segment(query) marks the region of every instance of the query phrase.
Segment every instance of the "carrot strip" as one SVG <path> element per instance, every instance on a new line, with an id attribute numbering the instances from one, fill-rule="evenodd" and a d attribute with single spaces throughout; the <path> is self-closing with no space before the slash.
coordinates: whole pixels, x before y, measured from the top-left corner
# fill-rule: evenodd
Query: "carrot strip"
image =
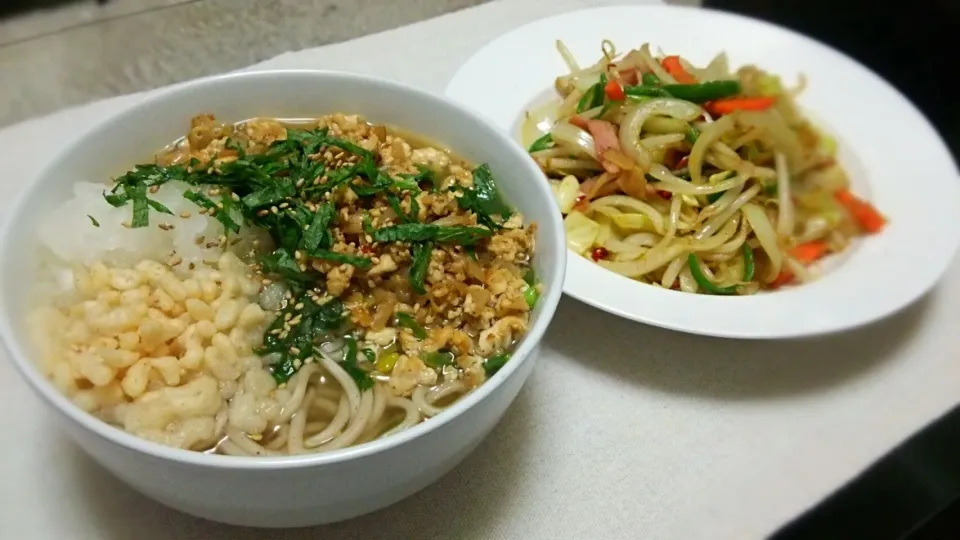
<path id="1" fill-rule="evenodd" d="M 618 81 L 614 80 L 609 80 L 605 87 L 605 93 L 607 97 L 611 100 L 616 101 L 621 101 L 625 99 L 625 92 L 622 86 Z"/>
<path id="2" fill-rule="evenodd" d="M 783 269 L 780 273 L 775 280 L 770 283 L 768 287 L 776 289 L 780 287 L 789 283 L 794 280 L 794 275 L 788 270 Z"/>
<path id="3" fill-rule="evenodd" d="M 850 213 L 858 223 L 863 230 L 870 233 L 877 233 L 885 226 L 886 220 L 874 206 L 850 193 L 848 189 L 842 189 L 835 192 L 835 197 Z"/>
<path id="4" fill-rule="evenodd" d="M 812 241 L 807 243 L 799 244 L 790 250 L 790 255 L 801 264 L 808 265 L 825 256 L 828 252 L 828 247 L 826 243 L 822 241 Z M 768 286 L 775 289 L 790 283 L 794 280 L 795 276 L 790 270 L 783 268 L 780 273 Z"/>
<path id="5" fill-rule="evenodd" d="M 813 241 L 800 244 L 791 249 L 791 255 L 799 262 L 805 264 L 809 264 L 821 258 L 827 254 L 828 248 L 826 243 L 821 241 Z"/>
<path id="6" fill-rule="evenodd" d="M 773 106 L 776 101 L 776 97 L 758 97 L 754 98 L 732 98 L 715 100 L 706 104 L 706 109 L 712 114 L 716 116 L 732 113 L 737 110 L 760 111 L 765 110 Z"/>
<path id="7" fill-rule="evenodd" d="M 587 121 L 582 116 L 578 115 L 574 115 L 569 119 L 570 124 L 571 124 L 584 130 L 587 130 Z"/>
<path id="8" fill-rule="evenodd" d="M 680 84 L 694 84 L 698 81 L 691 74 L 687 72 L 680 61 L 680 56 L 667 56 L 662 61 L 663 68 Z"/>

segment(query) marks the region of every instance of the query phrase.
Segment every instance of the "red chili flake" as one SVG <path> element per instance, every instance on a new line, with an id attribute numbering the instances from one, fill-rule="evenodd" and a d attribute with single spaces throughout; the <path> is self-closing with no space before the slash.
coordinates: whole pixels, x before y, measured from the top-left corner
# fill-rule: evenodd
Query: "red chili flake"
<path id="1" fill-rule="evenodd" d="M 591 256 L 594 261 L 598 261 L 606 258 L 609 253 L 607 249 L 602 247 L 598 247 L 593 250 Z"/>
<path id="2" fill-rule="evenodd" d="M 658 190 L 657 193 L 660 197 L 666 200 L 670 200 L 672 197 L 672 193 L 668 191 L 660 190 Z"/>
<path id="3" fill-rule="evenodd" d="M 676 169 L 681 169 L 687 167 L 689 159 L 689 155 L 684 155 L 678 162 L 676 166 Z"/>
<path id="4" fill-rule="evenodd" d="M 583 202 L 586 198 L 586 194 L 581 192 L 580 192 L 576 198 L 574 203 L 579 203 Z"/>
<path id="5" fill-rule="evenodd" d="M 360 250 L 362 253 L 367 254 L 372 253 L 372 250 L 373 251 L 371 246 L 367 244 L 363 244 L 365 245 L 360 246 Z"/>

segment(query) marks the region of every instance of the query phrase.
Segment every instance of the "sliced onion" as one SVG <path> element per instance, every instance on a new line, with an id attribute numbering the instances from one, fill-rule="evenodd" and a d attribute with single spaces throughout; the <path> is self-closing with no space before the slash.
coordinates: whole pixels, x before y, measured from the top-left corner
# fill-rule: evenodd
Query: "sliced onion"
<path id="1" fill-rule="evenodd" d="M 523 122 L 521 126 L 521 142 L 527 148 L 543 135 L 550 132 L 552 124 L 553 126 L 559 117 L 559 104 L 555 101 L 551 101 L 527 111 Z"/>
<path id="2" fill-rule="evenodd" d="M 664 271 L 661 281 L 661 285 L 665 288 L 671 288 L 674 283 L 677 279 L 684 266 L 685 260 L 682 258 L 678 257 L 671 262 Z"/>
<path id="3" fill-rule="evenodd" d="M 698 221 L 703 221 L 720 213 L 736 200 L 742 191 L 744 186 L 740 186 L 736 186 L 727 191 L 718 199 L 700 211 L 697 217 Z"/>
<path id="4" fill-rule="evenodd" d="M 629 242 L 625 240 L 619 240 L 615 238 L 609 238 L 603 244 L 605 248 L 614 253 L 622 253 L 634 251 L 640 248 L 649 248 L 657 243 L 659 236 L 652 233 L 638 233 L 630 237 L 639 237 L 633 241 Z"/>
<path id="5" fill-rule="evenodd" d="M 784 257 L 784 265 L 794 276 L 800 283 L 808 283 L 815 280 L 816 278 L 815 274 L 802 264 L 790 257 Z"/>
<path id="6" fill-rule="evenodd" d="M 563 101 L 558 108 L 557 118 L 566 118 L 571 116 L 576 113 L 577 106 L 580 98 L 580 94 L 576 92 L 572 92 L 564 98 Z"/>
<path id="7" fill-rule="evenodd" d="M 630 209 L 645 215 L 653 222 L 655 230 L 661 234 L 665 233 L 665 229 L 663 217 L 659 211 L 646 203 L 627 196 L 617 195 L 610 195 L 612 196 L 603 197 L 592 202 L 590 206 L 591 209 L 602 206 L 613 206 L 613 207 Z"/>
<path id="8" fill-rule="evenodd" d="M 750 231 L 749 223 L 744 219 L 740 225 L 739 230 L 735 237 L 729 241 L 710 251 L 711 255 L 726 255 L 733 256 L 739 250 L 746 241 Z"/>
<path id="9" fill-rule="evenodd" d="M 796 238 L 796 243 L 801 244 L 821 239 L 831 231 L 832 227 L 828 218 L 822 215 L 816 215 L 807 219 L 804 225 L 803 230 Z"/>
<path id="10" fill-rule="evenodd" d="M 562 214 L 568 214 L 573 208 L 577 201 L 580 189 L 580 184 L 576 177 L 572 175 L 567 175 L 560 183 L 557 189 L 557 200 L 559 208 Z"/>
<path id="11" fill-rule="evenodd" d="M 563 171 L 574 170 L 598 171 L 602 170 L 602 166 L 595 161 L 583 159 L 557 158 L 537 158 L 536 162 L 546 169 Z"/>
<path id="12" fill-rule="evenodd" d="M 569 151 L 558 147 L 554 147 L 536 151 L 529 154 L 536 159 L 555 158 L 560 157 L 564 157 L 569 155 Z"/>
<path id="13" fill-rule="evenodd" d="M 803 150 L 797 134 L 791 129 L 778 111 L 774 110 L 765 111 L 743 111 L 739 116 L 739 120 L 743 125 L 764 129 L 764 137 L 768 138 L 777 151 L 785 153 L 791 172 L 802 164 Z"/>
<path id="14" fill-rule="evenodd" d="M 580 68 L 574 57 L 570 51 L 561 40 L 556 40 L 556 47 L 568 69 L 572 73 L 579 72 Z"/>
<path id="15" fill-rule="evenodd" d="M 717 233 L 702 241 L 694 241 L 688 243 L 688 250 L 695 252 L 708 252 L 716 249 L 731 240 L 737 232 L 740 221 L 739 214 L 733 216 L 728 220 L 724 224 Z"/>
<path id="16" fill-rule="evenodd" d="M 686 134 L 689 127 L 689 123 L 679 119 L 668 117 L 654 117 L 648 119 L 644 124 L 644 130 L 649 133 L 663 134 L 676 133 Z"/>
<path id="17" fill-rule="evenodd" d="M 640 260 L 627 262 L 599 261 L 601 266 L 624 276 L 634 278 L 639 278 L 670 263 L 674 259 L 682 255 L 686 252 L 687 247 L 680 243 L 673 243 L 665 249 L 655 253 L 648 251 Z"/>
<path id="18" fill-rule="evenodd" d="M 622 150 L 632 157 L 645 172 L 653 161 L 647 149 L 640 145 L 639 137 L 644 124 L 649 117 L 656 115 L 667 116 L 689 122 L 702 114 L 702 110 L 699 106 L 686 101 L 668 98 L 658 98 L 630 107 L 626 107 L 623 119 L 620 126 L 619 136 Z"/>
<path id="19" fill-rule="evenodd" d="M 734 115 L 727 115 L 712 123 L 707 125 L 698 138 L 696 142 L 692 147 L 688 162 L 688 168 L 691 178 L 691 182 L 695 184 L 703 184 L 702 171 L 704 157 L 708 148 L 715 142 L 720 140 L 720 138 L 735 127 Z"/>
<path id="20" fill-rule="evenodd" d="M 584 254 L 594 245 L 600 232 L 600 225 L 583 214 L 577 211 L 572 211 L 564 221 L 567 245 L 572 250 L 579 254 Z"/>
<path id="21" fill-rule="evenodd" d="M 680 133 L 673 133 L 669 134 L 665 134 L 648 137 L 646 137 L 640 140 L 640 144 L 647 149 L 652 149 L 661 148 L 684 140 L 685 135 Z"/>
<path id="22" fill-rule="evenodd" d="M 655 60 L 650 52 L 650 47 L 648 43 L 645 43 L 637 50 L 631 52 L 632 55 L 637 55 L 647 67 L 651 71 L 659 77 L 663 84 L 676 84 L 677 82 L 660 64 L 660 63 Z"/>
<path id="23" fill-rule="evenodd" d="M 594 140 L 590 134 L 564 121 L 554 124 L 550 131 L 554 142 L 567 148 L 570 150 L 597 160 Z"/>
<path id="24" fill-rule="evenodd" d="M 695 185 L 676 176 L 660 164 L 652 164 L 648 173 L 662 182 L 651 185 L 654 189 L 666 191 L 673 193 L 691 195 L 705 195 L 723 192 L 746 182 L 747 178 L 739 175 L 736 175 L 726 180 L 713 184 L 707 184 Z"/>
<path id="25" fill-rule="evenodd" d="M 623 242 L 631 245 L 652 247 L 657 241 L 657 235 L 650 232 L 641 232 L 632 234 L 623 239 Z"/>
<path id="26" fill-rule="evenodd" d="M 720 227 L 733 217 L 734 214 L 760 191 L 760 185 L 754 185 L 741 194 L 726 208 L 715 216 L 709 219 L 693 236 L 696 240 L 705 240 L 715 233 Z"/>
<path id="27" fill-rule="evenodd" d="M 682 269 L 679 275 L 681 291 L 689 293 L 696 293 L 698 290 L 698 285 L 692 275 L 689 265 L 685 265 Z"/>
<path id="28" fill-rule="evenodd" d="M 780 273 L 783 263 L 783 254 L 778 245 L 775 231 L 773 226 L 770 222 L 763 208 L 751 203 L 743 205 L 742 212 L 747 219 L 758 241 L 770 260 L 769 272 L 766 278 L 765 282 L 772 282 Z"/>
<path id="29" fill-rule="evenodd" d="M 700 80 L 705 81 L 728 79 L 733 78 L 730 72 L 728 57 L 725 52 L 722 52 L 714 57 L 708 65 L 704 69 L 699 70 Z"/>
<path id="30" fill-rule="evenodd" d="M 778 198 L 779 208 L 777 218 L 776 233 L 783 238 L 787 238 L 792 235 L 795 227 L 795 213 L 791 195 L 790 177 L 787 168 L 786 156 L 778 151 L 775 155 L 775 160 L 777 175 Z"/>
<path id="31" fill-rule="evenodd" d="M 849 180 L 842 166 L 835 163 L 834 164 L 814 170 L 808 172 L 802 176 L 803 182 L 810 185 L 816 186 L 828 192 L 832 193 L 841 189 L 847 189 L 851 186 Z"/>
<path id="32" fill-rule="evenodd" d="M 654 223 L 647 215 L 638 213 L 619 213 L 614 216 L 609 216 L 612 222 L 625 232 L 648 231 L 656 231 Z"/>
<path id="33" fill-rule="evenodd" d="M 597 84 L 600 80 L 600 76 L 603 72 L 602 69 L 590 70 L 589 69 L 582 72 L 577 77 L 573 79 L 573 84 L 581 93 L 585 92 Z"/>

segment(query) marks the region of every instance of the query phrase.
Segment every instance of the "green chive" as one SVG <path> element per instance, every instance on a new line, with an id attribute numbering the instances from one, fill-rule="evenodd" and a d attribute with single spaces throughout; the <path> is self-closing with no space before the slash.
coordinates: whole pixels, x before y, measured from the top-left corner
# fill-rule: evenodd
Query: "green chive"
<path id="1" fill-rule="evenodd" d="M 427 338 L 427 332 L 411 315 L 402 312 L 396 314 L 397 324 L 410 330 L 417 339 L 422 340 Z"/>

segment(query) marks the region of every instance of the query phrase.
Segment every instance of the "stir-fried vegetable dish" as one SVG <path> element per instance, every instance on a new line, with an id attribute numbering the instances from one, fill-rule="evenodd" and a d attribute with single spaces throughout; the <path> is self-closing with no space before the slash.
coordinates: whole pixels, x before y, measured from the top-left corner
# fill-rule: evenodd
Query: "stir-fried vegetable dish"
<path id="1" fill-rule="evenodd" d="M 778 77 L 751 65 L 732 72 L 723 53 L 701 69 L 677 55 L 655 55 L 648 44 L 620 55 L 609 40 L 602 43 L 602 59 L 582 68 L 559 40 L 556 45 L 570 72 L 555 79 L 558 99 L 527 113 L 521 137 L 550 181 L 565 219 L 568 247 L 607 269 L 645 283 L 688 292 L 743 295 L 817 279 L 815 261 L 846 249 L 855 237 L 880 232 L 887 220 L 869 203 L 852 193 L 849 177 L 837 159 L 837 142 L 806 119 L 794 99 L 806 84 L 801 76 L 799 88 L 786 88 Z"/>

